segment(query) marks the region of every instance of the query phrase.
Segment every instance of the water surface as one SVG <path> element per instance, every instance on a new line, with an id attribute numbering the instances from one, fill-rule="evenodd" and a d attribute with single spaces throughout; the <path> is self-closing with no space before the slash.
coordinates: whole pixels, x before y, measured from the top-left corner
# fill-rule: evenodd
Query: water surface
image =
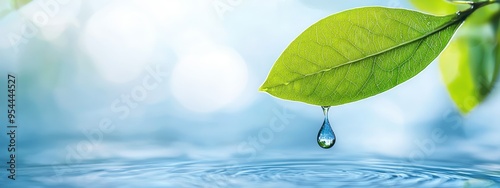
<path id="1" fill-rule="evenodd" d="M 16 186 L 27 187 L 384 187 L 388 186 L 407 187 L 500 187 L 500 165 L 492 163 L 482 163 L 468 164 L 437 161 L 426 163 L 429 165 L 419 165 L 397 160 L 363 159 L 342 160 L 334 159 L 264 159 L 247 162 L 211 161 L 182 161 L 174 159 L 160 159 L 141 161 L 112 162 L 112 161 L 88 164 L 73 165 L 63 173 L 55 177 L 53 166 L 39 166 L 19 169 L 20 178 L 16 182 Z"/>

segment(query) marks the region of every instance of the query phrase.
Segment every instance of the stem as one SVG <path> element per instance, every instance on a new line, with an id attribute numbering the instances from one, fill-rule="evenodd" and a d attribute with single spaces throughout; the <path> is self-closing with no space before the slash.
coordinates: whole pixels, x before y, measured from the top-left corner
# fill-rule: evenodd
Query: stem
<path id="1" fill-rule="evenodd" d="M 494 3 L 500 3 L 500 1 L 498 0 L 491 0 L 480 2 L 476 2 L 469 0 L 470 1 L 464 0 L 446 0 L 449 2 L 456 4 L 467 4 L 471 5 L 479 3 L 487 2 Z"/>
<path id="2" fill-rule="evenodd" d="M 488 5 L 496 3 L 500 3 L 500 0 L 488 0 L 490 1 L 476 2 L 465 1 L 463 2 L 470 5 L 470 8 L 467 9 L 462 11 L 457 12 L 458 18 L 459 19 L 462 21 L 463 21 L 469 16 L 477 10 Z"/>

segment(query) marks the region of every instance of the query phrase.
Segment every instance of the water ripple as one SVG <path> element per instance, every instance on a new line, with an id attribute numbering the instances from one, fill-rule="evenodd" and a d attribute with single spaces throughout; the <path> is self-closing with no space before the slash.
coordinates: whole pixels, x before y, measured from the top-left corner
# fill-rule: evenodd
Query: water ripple
<path id="1" fill-rule="evenodd" d="M 260 160 L 244 163 L 230 163 L 226 161 L 183 161 L 157 159 L 152 161 L 123 162 L 76 165 L 71 166 L 57 176 L 49 175 L 54 173 L 52 167 L 36 167 L 20 169 L 20 173 L 24 174 L 23 179 L 19 183 L 27 188 L 31 185 L 43 185 L 55 187 L 88 187 L 91 182 L 93 187 L 243 187 L 385 187 L 389 186 L 404 187 L 500 187 L 500 168 L 494 164 L 483 164 L 470 166 L 440 162 L 430 163 L 433 165 L 416 165 L 403 162 L 367 160 L 298 159 L 294 160 Z"/>

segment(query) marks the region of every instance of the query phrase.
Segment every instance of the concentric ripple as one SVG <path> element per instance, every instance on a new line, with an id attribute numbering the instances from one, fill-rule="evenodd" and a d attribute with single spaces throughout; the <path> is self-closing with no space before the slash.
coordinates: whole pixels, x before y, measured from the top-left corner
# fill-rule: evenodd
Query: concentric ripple
<path id="1" fill-rule="evenodd" d="M 354 160 L 350 161 L 307 159 L 285 160 L 260 160 L 244 163 L 222 161 L 186 162 L 179 162 L 179 160 L 164 160 L 160 159 L 151 161 L 117 163 L 74 165 L 55 177 L 52 167 L 37 167 L 21 169 L 20 173 L 24 174 L 22 182 L 26 185 L 34 184 L 38 185 L 76 187 L 87 187 L 90 181 L 94 187 L 388 187 L 500 187 L 500 168 L 494 164 L 484 164 L 468 166 L 461 164 L 434 163 L 428 166 L 411 164 L 404 162 L 369 160 Z"/>

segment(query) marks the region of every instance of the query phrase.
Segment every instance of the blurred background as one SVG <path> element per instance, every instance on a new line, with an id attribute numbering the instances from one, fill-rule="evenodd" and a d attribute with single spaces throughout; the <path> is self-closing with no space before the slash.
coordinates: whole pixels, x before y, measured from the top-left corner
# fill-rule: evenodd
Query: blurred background
<path id="1" fill-rule="evenodd" d="M 317 147 L 316 136 L 323 121 L 322 108 L 301 103 L 279 100 L 257 90 L 275 61 L 288 44 L 306 28 L 320 19 L 334 13 L 359 6 L 384 6 L 414 9 L 406 0 L 385 1 L 377 0 L 342 2 L 334 1 L 282 0 L 271 1 L 243 0 L 228 1 L 224 0 L 55 0 L 29 2 L 15 11 L 5 13 L 0 20 L 0 75 L 3 79 L 10 71 L 18 76 L 17 108 L 18 112 L 18 162 L 20 166 L 41 165 L 62 165 L 110 159 L 139 160 L 154 158 L 182 158 L 186 160 L 205 160 L 209 159 L 249 161 L 268 156 L 306 156 L 310 157 L 349 156 L 380 156 L 397 158 L 407 162 L 416 163 L 439 159 L 499 161 L 500 157 L 499 91 L 495 90 L 487 100 L 467 116 L 462 117 L 449 96 L 441 79 L 437 62 L 432 63 L 425 71 L 409 81 L 389 91 L 365 100 L 332 108 L 330 112 L 330 120 L 337 137 L 337 144 L 330 151 Z M 7 136 L 1 133 L 0 146 L 7 146 Z M 1 115 L 0 122 L 7 122 L 6 117 Z M 1 154 L 0 160 L 6 160 L 7 155 Z M 6 88 L 6 82 L 2 81 L 0 88 Z M 2 1 L 4 10 L 9 6 Z M 3 106 L 6 96 L 1 96 Z M 3 125 L 0 130 L 7 131 Z"/>

